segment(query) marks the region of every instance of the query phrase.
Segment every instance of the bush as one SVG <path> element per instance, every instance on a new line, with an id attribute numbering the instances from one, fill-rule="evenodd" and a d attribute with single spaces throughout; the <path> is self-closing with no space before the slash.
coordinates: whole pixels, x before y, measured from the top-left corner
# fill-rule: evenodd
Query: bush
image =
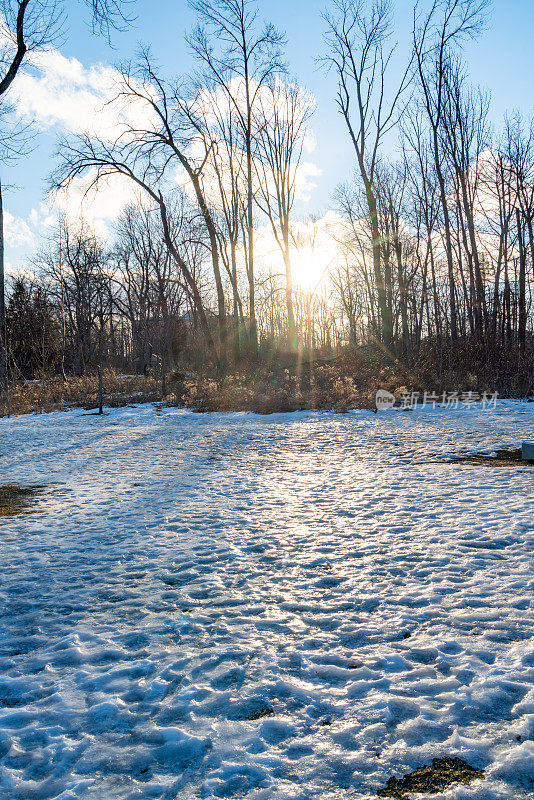
<path id="1" fill-rule="evenodd" d="M 57 377 L 44 380 L 23 381 L 13 384 L 9 391 L 9 413 L 16 414 L 62 410 L 79 407 L 90 408 L 98 406 L 98 378 L 95 374 L 81 377 L 68 377 L 65 381 Z M 151 376 L 122 376 L 106 371 L 103 376 L 104 396 L 104 405 L 118 407 L 133 403 L 150 402 L 161 398 L 159 381 Z M 5 416 L 8 410 L 6 402 L 0 402 L 0 416 Z"/>

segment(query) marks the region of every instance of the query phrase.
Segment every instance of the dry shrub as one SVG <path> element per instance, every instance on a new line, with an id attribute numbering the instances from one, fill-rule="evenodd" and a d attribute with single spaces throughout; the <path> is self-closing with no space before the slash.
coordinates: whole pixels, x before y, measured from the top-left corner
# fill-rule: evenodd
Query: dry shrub
<path id="1" fill-rule="evenodd" d="M 257 371 L 249 375 L 236 373 L 218 379 L 211 376 L 198 375 L 186 380 L 179 395 L 175 397 L 174 402 L 196 411 L 251 411 L 262 414 L 312 409 L 346 411 L 353 409 L 373 407 L 375 393 L 378 388 L 388 388 L 391 383 L 390 376 L 375 375 L 373 382 L 366 377 L 342 373 L 345 365 L 333 364 L 320 364 L 306 365 L 296 372 L 288 369 L 277 371 Z"/>
<path id="2" fill-rule="evenodd" d="M 55 377 L 41 381 L 24 381 L 11 385 L 9 392 L 9 406 L 0 400 L 0 416 L 4 416 L 8 411 L 12 414 L 19 414 L 65 410 L 78 407 L 93 408 L 98 405 L 98 379 L 96 375 L 87 375 L 80 377 L 69 377 L 65 380 Z M 105 406 L 118 407 L 133 403 L 151 402 L 162 398 L 159 383 L 153 376 L 122 376 L 106 371 L 103 376 L 104 402 Z"/>
<path id="3" fill-rule="evenodd" d="M 500 373 L 483 363 L 484 352 L 467 343 L 460 343 L 454 352 L 438 350 L 435 342 L 424 342 L 418 362 L 411 367 L 387 356 L 379 346 L 363 346 L 356 349 L 348 348 L 337 351 L 335 357 L 300 361 L 295 354 L 286 354 L 286 359 L 272 357 L 270 365 L 247 362 L 223 377 L 213 373 L 175 372 L 170 381 L 170 393 L 166 398 L 167 405 L 183 406 L 200 412 L 249 411 L 265 414 L 311 409 L 345 411 L 364 408 L 375 409 L 375 394 L 379 388 L 392 392 L 400 402 L 403 392 L 470 390 L 491 392 L 498 391 L 501 396 L 524 396 L 534 389 L 534 354 L 518 368 L 517 360 L 503 359 Z M 14 385 L 10 392 L 11 413 L 24 413 L 96 406 L 98 401 L 98 383 L 96 374 L 82 377 L 55 378 L 44 381 L 27 381 Z M 122 376 L 107 371 L 104 376 L 104 402 L 108 407 L 161 400 L 159 381 L 153 376 Z M 0 415 L 5 412 L 0 400 Z"/>

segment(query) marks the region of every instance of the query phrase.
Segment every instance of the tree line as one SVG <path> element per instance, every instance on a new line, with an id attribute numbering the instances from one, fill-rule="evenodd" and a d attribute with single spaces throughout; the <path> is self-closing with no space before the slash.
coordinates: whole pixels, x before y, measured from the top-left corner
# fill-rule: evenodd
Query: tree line
<path id="1" fill-rule="evenodd" d="M 82 185 L 87 194 L 118 179 L 136 191 L 136 201 L 124 211 L 109 242 L 103 244 L 86 225 L 61 219 L 48 247 L 36 256 L 32 277 L 19 277 L 14 283 L 6 314 L 9 359 L 13 375 L 29 376 L 43 368 L 79 374 L 98 365 L 140 371 L 157 368 L 165 388 L 168 371 L 179 359 L 224 370 L 233 365 L 274 354 L 335 353 L 337 348 L 371 346 L 392 361 L 415 367 L 424 358 L 472 357 L 476 365 L 514 360 L 514 371 L 532 372 L 532 285 L 534 265 L 534 125 L 512 112 L 498 131 L 490 124 L 490 95 L 470 82 L 463 48 L 481 33 L 490 13 L 486 0 L 434 0 L 414 7 L 410 44 L 394 42 L 393 4 L 387 0 L 336 0 L 325 13 L 323 67 L 335 77 L 337 106 L 354 153 L 348 180 L 337 189 L 332 220 L 298 219 L 296 212 L 301 168 L 315 100 L 287 70 L 285 36 L 261 16 L 255 0 L 191 0 L 198 22 L 186 39 L 197 65 L 194 74 L 168 81 L 147 47 L 132 64 L 122 65 L 112 105 L 117 111 L 117 130 L 62 139 L 52 183 L 56 192 Z M 316 286 L 302 288 L 293 271 L 300 252 L 312 253 L 319 234 L 329 238 L 332 256 Z M 259 227 L 269 229 L 283 268 L 269 268 L 257 253 Z"/>

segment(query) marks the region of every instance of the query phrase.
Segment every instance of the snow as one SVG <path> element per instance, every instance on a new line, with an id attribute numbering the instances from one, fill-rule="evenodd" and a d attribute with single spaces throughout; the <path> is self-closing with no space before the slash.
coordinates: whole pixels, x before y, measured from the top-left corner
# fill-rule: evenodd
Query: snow
<path id="1" fill-rule="evenodd" d="M 447 800 L 515 800 L 534 797 L 534 672 L 532 536 L 533 467 L 527 464 L 493 467 L 444 461 L 455 453 L 492 452 L 534 438 L 534 403 L 501 402 L 493 409 L 280 414 L 263 417 L 246 414 L 198 414 L 148 405 L 112 410 L 101 418 L 76 411 L 4 419 L 0 423 L 0 483 L 45 484 L 47 489 L 32 512 L 0 520 L 0 800 L 156 800 L 247 797 L 253 800 L 370 799 L 391 775 L 400 776 L 440 756 L 458 756 L 486 771 L 486 778 L 439 794 Z"/>

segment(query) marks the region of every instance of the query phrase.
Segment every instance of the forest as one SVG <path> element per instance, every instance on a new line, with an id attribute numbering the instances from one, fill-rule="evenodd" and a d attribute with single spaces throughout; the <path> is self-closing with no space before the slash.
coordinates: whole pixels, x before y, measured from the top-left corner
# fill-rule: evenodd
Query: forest
<path id="1" fill-rule="evenodd" d="M 57 195 L 75 190 L 88 197 L 117 180 L 134 196 L 105 241 L 83 220 L 62 215 L 27 268 L 5 278 L 5 305 L 0 299 L 2 353 L 0 371 L 4 409 L 45 383 L 51 398 L 99 384 L 101 394 L 122 375 L 143 375 L 146 392 L 199 408 L 267 408 L 359 407 L 378 389 L 497 391 L 507 397 L 524 397 L 533 392 L 532 284 L 534 277 L 534 122 L 512 109 L 497 127 L 491 120 L 489 91 L 472 84 L 464 51 L 492 19 L 486 0 L 439 0 L 414 7 L 410 42 L 397 42 L 393 7 L 389 0 L 335 0 L 325 9 L 323 47 L 316 64 L 335 78 L 338 93 L 330 99 L 342 116 L 354 156 L 324 218 L 301 215 L 299 201 L 316 100 L 291 73 L 286 39 L 253 0 L 191 0 L 197 23 L 184 37 L 197 67 L 192 73 L 168 79 L 148 46 L 121 68 L 114 95 L 104 111 L 113 121 L 101 130 L 61 138 L 49 190 Z M 121 6 L 94 6 L 94 24 L 110 28 Z M 7 97 L 20 65 L 6 57 L 0 92 Z M 265 238 L 273 245 L 265 257 Z"/>

